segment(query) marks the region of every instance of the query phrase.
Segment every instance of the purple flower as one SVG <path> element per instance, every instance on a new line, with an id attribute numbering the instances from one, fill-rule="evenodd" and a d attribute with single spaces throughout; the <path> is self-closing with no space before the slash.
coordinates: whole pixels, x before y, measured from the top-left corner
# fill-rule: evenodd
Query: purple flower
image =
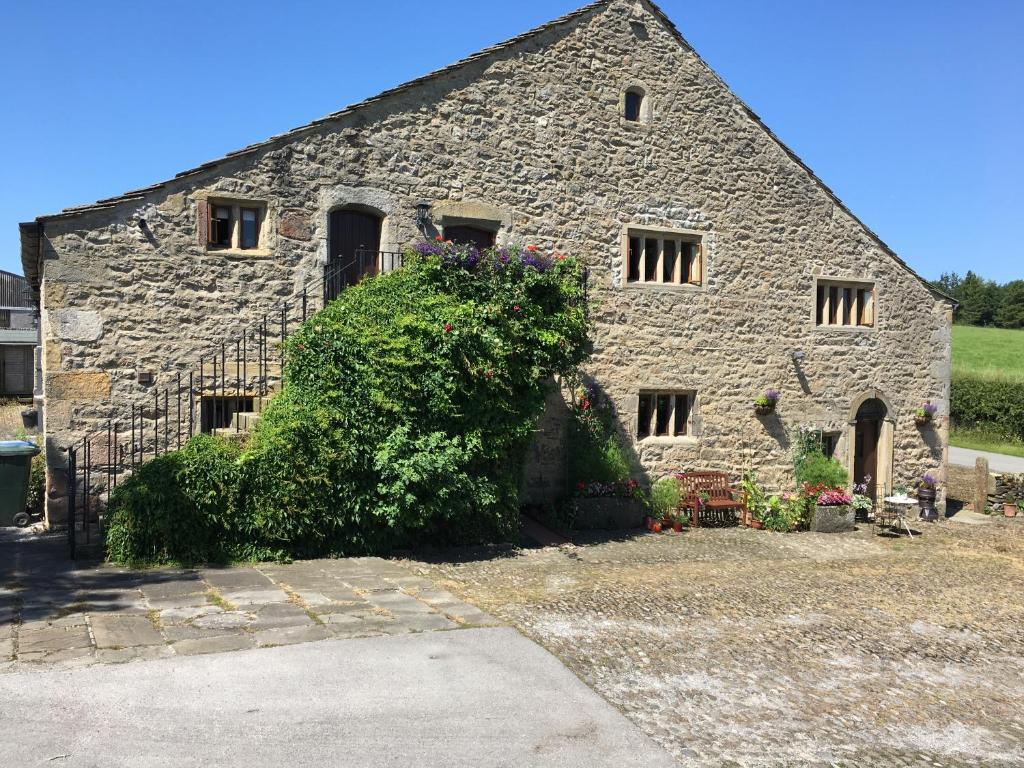
<path id="1" fill-rule="evenodd" d="M 780 392 L 775 389 L 768 389 L 765 393 L 764 397 L 768 400 L 774 402 L 778 401 L 780 396 Z"/>
<path id="2" fill-rule="evenodd" d="M 436 255 L 442 252 L 443 246 L 439 243 L 427 241 L 423 241 L 415 243 L 414 248 L 419 254 L 424 256 L 431 255 Z"/>
<path id="3" fill-rule="evenodd" d="M 932 488 L 936 485 L 937 479 L 933 474 L 929 472 L 924 475 L 921 479 L 921 483 L 920 484 L 922 488 Z"/>
<path id="4" fill-rule="evenodd" d="M 922 406 L 922 410 L 930 416 L 934 416 L 938 410 L 938 405 L 927 402 Z"/>

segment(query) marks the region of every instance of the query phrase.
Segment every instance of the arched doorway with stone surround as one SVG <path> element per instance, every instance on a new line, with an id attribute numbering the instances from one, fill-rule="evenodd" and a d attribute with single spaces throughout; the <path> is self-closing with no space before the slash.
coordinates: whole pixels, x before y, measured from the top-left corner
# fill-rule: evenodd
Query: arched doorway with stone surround
<path id="1" fill-rule="evenodd" d="M 848 443 L 851 449 L 847 451 L 847 468 L 853 482 L 858 484 L 867 482 L 869 495 L 876 500 L 892 491 L 895 422 L 893 409 L 883 394 L 876 390 L 863 394 L 851 403 Z"/>

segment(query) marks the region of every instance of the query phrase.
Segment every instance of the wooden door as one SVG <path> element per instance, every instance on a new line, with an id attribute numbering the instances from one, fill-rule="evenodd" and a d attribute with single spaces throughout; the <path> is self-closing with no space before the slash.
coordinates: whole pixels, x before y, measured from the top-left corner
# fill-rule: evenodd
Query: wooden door
<path id="1" fill-rule="evenodd" d="M 364 275 L 376 273 L 378 264 L 378 254 L 380 246 L 381 218 L 371 213 L 355 210 L 341 210 L 330 213 L 329 223 L 329 281 L 335 284 L 338 290 L 358 282 Z"/>
<path id="2" fill-rule="evenodd" d="M 874 419 L 858 419 L 856 423 L 855 440 L 854 483 L 864 483 L 866 478 L 871 477 L 868 483 L 868 494 L 872 499 L 876 498 L 876 489 L 878 477 L 878 450 L 880 422 Z"/>

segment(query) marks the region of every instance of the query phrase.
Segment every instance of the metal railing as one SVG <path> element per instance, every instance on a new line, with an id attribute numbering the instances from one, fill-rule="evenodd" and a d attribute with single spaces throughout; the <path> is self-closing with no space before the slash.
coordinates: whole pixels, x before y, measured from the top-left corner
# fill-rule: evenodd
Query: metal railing
<path id="1" fill-rule="evenodd" d="M 111 415 L 103 426 L 66 449 L 68 470 L 67 531 L 70 558 L 74 559 L 80 544 L 89 545 L 102 539 L 106 501 L 118 482 L 149 460 L 178 448 L 197 433 L 228 430 L 241 433 L 246 414 L 262 410 L 263 402 L 284 379 L 284 343 L 290 333 L 352 285 L 366 277 L 402 267 L 403 253 L 361 250 L 344 260 L 336 260 L 325 266 L 322 275 L 285 300 L 254 313 L 258 319 L 209 348 L 191 362 L 165 364 L 159 376 L 168 379 L 162 388 L 155 377 L 140 375 L 140 382 L 153 384 L 151 403 L 145 405 L 139 397 L 128 403 L 110 403 Z"/>

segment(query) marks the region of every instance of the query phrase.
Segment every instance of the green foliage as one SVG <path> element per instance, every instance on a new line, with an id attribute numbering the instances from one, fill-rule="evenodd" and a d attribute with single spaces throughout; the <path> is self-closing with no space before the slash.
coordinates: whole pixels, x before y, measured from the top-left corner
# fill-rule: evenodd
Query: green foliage
<path id="1" fill-rule="evenodd" d="M 670 476 L 658 480 L 650 487 L 649 504 L 652 518 L 661 519 L 675 515 L 682 500 L 678 481 Z"/>
<path id="2" fill-rule="evenodd" d="M 997 326 L 1003 328 L 1024 328 L 1024 281 L 1017 280 L 1002 284 L 987 280 L 969 270 L 966 275 L 962 277 L 955 273 L 945 273 L 936 281 L 932 283 L 935 287 L 958 301 L 959 306 L 956 312 L 956 322 L 974 326 Z"/>
<path id="3" fill-rule="evenodd" d="M 849 476 L 845 468 L 836 460 L 825 456 L 820 452 L 810 452 L 803 461 L 797 474 L 798 486 L 822 484 L 834 488 L 846 488 L 849 484 Z"/>
<path id="4" fill-rule="evenodd" d="M 951 420 L 955 426 L 982 430 L 993 433 L 1010 442 L 1024 440 L 1024 381 L 1015 381 L 1010 379 L 958 374 L 953 378 L 951 389 Z"/>
<path id="5" fill-rule="evenodd" d="M 591 483 L 623 483 L 630 477 L 632 469 L 629 453 L 619 432 L 614 414 L 606 398 L 592 386 L 578 391 L 574 388 L 572 412 L 568 438 L 569 466 L 569 479 L 573 487 Z"/>
<path id="6" fill-rule="evenodd" d="M 259 543 L 296 555 L 377 553 L 392 546 L 419 543 L 453 544 L 513 539 L 518 525 L 518 491 L 522 462 L 545 402 L 546 378 L 572 372 L 584 357 L 587 324 L 581 289 L 582 268 L 575 260 L 544 262 L 532 254 L 490 250 L 475 260 L 468 251 L 446 246 L 429 247 L 406 255 L 406 267 L 358 284 L 305 324 L 287 341 L 286 391 L 270 404 L 254 432 L 244 463 L 243 492 L 252 513 L 252 533 Z"/>
<path id="7" fill-rule="evenodd" d="M 779 532 L 788 532 L 804 524 L 804 502 L 799 498 L 783 499 L 774 495 L 767 499 L 765 507 L 760 518 L 764 526 L 768 530 Z"/>
<path id="8" fill-rule="evenodd" d="M 46 466 L 45 453 L 41 452 L 32 458 L 31 463 L 29 487 L 26 507 L 33 514 L 42 514 L 45 497 L 46 473 Z"/>
<path id="9" fill-rule="evenodd" d="M 237 491 L 239 447 L 222 439 L 203 435 L 192 438 L 182 449 L 156 458 L 144 464 L 111 493 L 108 511 L 107 546 L 110 559 L 125 564 L 180 562 L 197 563 L 224 560 L 238 553 Z"/>

